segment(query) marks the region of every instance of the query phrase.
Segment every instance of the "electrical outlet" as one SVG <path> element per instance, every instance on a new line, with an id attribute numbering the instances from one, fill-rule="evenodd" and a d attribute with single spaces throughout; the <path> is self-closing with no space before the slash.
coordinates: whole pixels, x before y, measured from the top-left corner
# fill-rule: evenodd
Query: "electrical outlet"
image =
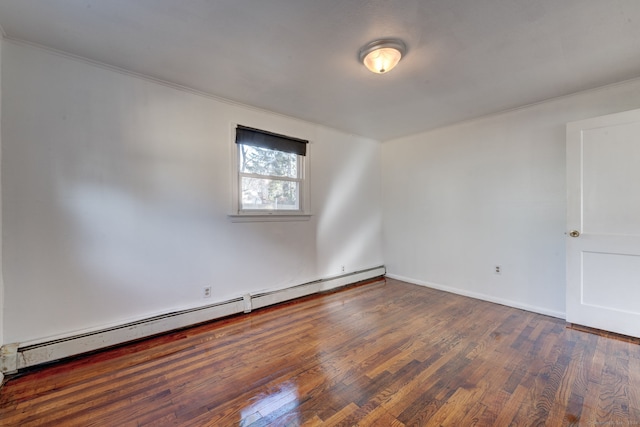
<path id="1" fill-rule="evenodd" d="M 203 298 L 210 298 L 211 296 L 211 286 L 207 286 L 203 288 Z"/>
<path id="2" fill-rule="evenodd" d="M 341 267 L 341 272 L 345 273 L 343 272 L 345 272 L 345 267 L 343 264 Z"/>
<path id="3" fill-rule="evenodd" d="M 501 274 L 502 270 L 502 267 L 500 265 L 496 265 L 494 270 L 495 274 Z"/>

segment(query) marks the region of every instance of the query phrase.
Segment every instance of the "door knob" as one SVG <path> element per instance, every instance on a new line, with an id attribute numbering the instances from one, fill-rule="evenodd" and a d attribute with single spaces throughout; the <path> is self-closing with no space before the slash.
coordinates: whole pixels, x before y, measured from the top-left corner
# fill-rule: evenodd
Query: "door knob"
<path id="1" fill-rule="evenodd" d="M 573 230 L 569 232 L 569 236 L 572 237 L 578 237 L 580 236 L 580 232 L 576 230 Z"/>

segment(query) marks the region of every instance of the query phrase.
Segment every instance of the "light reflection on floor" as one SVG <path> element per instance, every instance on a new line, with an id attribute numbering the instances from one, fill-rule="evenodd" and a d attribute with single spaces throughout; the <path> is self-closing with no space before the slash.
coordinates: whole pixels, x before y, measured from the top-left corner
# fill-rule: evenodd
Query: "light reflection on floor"
<path id="1" fill-rule="evenodd" d="M 240 426 L 247 427 L 256 422 L 264 418 L 273 418 L 273 420 L 286 415 L 286 425 L 296 426 L 300 425 L 300 418 L 295 408 L 299 406 L 298 397 L 298 389 L 294 382 L 288 381 L 277 386 L 272 390 L 260 394 L 252 398 L 250 404 L 241 410 L 241 415 Z"/>

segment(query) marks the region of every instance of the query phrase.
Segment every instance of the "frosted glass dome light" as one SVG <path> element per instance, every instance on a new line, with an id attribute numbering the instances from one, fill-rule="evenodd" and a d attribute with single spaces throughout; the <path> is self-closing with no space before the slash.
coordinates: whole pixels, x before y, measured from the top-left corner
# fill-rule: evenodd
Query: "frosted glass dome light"
<path id="1" fill-rule="evenodd" d="M 401 41 L 388 39 L 386 40 L 377 40 L 370 43 L 360 49 L 359 56 L 360 61 L 371 71 L 378 74 L 386 73 L 396 66 L 406 51 L 406 45 Z"/>

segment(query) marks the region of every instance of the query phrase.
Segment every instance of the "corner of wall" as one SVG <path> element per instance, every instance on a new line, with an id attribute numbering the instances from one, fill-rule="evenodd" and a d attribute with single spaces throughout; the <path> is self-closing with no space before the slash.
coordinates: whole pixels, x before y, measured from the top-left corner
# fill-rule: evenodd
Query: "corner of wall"
<path id="1" fill-rule="evenodd" d="M 0 347 L 2 347 L 4 343 L 4 321 L 3 323 L 4 315 L 4 288 L 3 275 L 2 242 L 2 183 L 0 177 Z M 1 130 L 2 116 L 2 50 L 4 31 L 0 27 L 0 176 L 1 178 L 2 162 L 1 156 L 2 150 L 2 128 Z M 4 376 L 0 371 L 0 387 L 2 387 L 4 380 Z"/>
<path id="2" fill-rule="evenodd" d="M 2 346 L 4 342 L 3 338 L 4 300 L 4 289 L 3 274 L 2 242 L 2 184 L 1 180 L 2 160 L 1 152 L 2 154 L 2 59 L 3 37 L 3 33 L 0 31 L 0 346 Z"/>

